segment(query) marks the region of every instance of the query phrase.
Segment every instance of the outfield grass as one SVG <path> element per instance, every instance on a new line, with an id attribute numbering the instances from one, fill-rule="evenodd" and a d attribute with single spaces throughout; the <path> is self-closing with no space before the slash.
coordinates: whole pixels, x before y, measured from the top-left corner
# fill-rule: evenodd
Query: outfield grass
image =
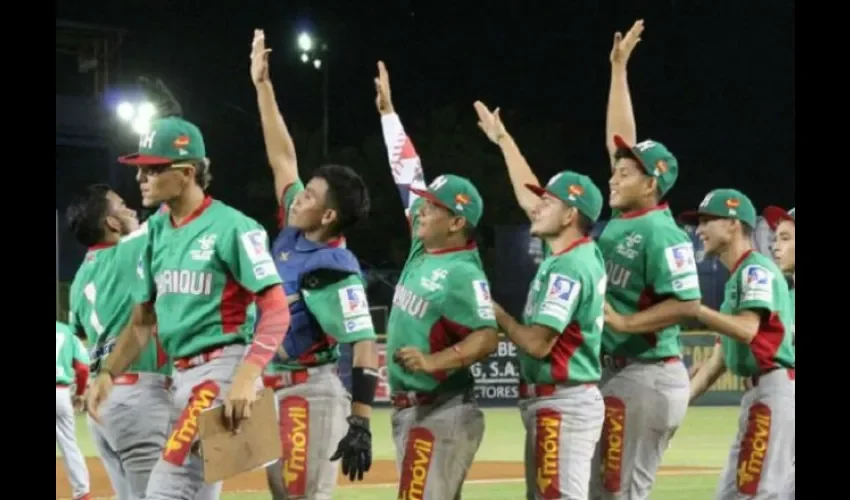
<path id="1" fill-rule="evenodd" d="M 736 429 L 738 407 L 692 407 L 665 455 L 663 465 L 669 467 L 706 467 L 720 469 L 723 465 Z M 517 409 L 513 408 L 485 409 L 487 430 L 476 458 L 476 462 L 489 461 L 522 461 L 521 423 Z M 651 498 L 663 500 L 711 498 L 717 479 L 717 473 L 688 475 L 660 476 Z M 497 482 L 472 482 L 464 487 L 464 499 L 506 500 L 523 498 L 523 484 L 513 480 Z M 378 430 L 373 437 L 375 459 L 394 459 L 394 452 L 391 440 L 389 419 L 390 411 L 381 409 L 374 412 L 372 428 Z M 394 499 L 395 488 L 389 487 L 373 486 L 369 487 L 348 487 L 335 496 L 349 500 Z M 77 418 L 77 428 L 80 445 L 85 456 L 97 456 L 83 416 Z M 267 493 L 232 493 L 221 496 L 225 500 L 258 500 L 269 498 Z"/>

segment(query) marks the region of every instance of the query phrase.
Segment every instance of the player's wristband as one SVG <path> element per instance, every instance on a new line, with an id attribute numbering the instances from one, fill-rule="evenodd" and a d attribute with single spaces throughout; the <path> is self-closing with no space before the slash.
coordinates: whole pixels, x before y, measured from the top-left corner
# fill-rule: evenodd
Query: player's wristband
<path id="1" fill-rule="evenodd" d="M 370 406 L 372 406 L 376 390 L 378 378 L 377 372 L 371 369 L 359 367 L 354 367 L 352 371 L 352 401 Z"/>

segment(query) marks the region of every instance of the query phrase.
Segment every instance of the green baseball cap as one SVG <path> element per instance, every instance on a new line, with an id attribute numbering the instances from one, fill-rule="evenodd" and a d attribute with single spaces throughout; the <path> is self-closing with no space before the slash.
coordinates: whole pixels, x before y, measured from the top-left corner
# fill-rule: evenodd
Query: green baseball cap
<path id="1" fill-rule="evenodd" d="M 179 117 L 167 117 L 153 121 L 149 132 L 141 135 L 138 152 L 123 156 L 117 160 L 121 163 L 131 165 L 153 165 L 168 164 L 185 160 L 203 160 L 206 156 L 206 152 L 203 135 L 197 126 Z"/>
<path id="2" fill-rule="evenodd" d="M 613 139 L 616 147 L 629 150 L 641 165 L 648 175 L 656 178 L 659 195 L 663 197 L 674 185 L 678 177 L 679 170 L 677 158 L 661 143 L 648 139 L 634 145 L 629 145 L 623 137 L 615 135 Z"/>
<path id="3" fill-rule="evenodd" d="M 557 174 L 550 179 L 545 188 L 531 184 L 524 184 L 527 188 L 539 196 L 548 194 L 575 208 L 593 222 L 597 221 L 601 213 L 604 202 L 602 193 L 588 176 L 567 170 Z"/>
<path id="4" fill-rule="evenodd" d="M 776 230 L 780 222 L 784 220 L 789 220 L 795 223 L 795 207 L 788 211 L 786 211 L 780 207 L 776 206 L 767 206 L 764 210 L 762 215 L 772 230 Z"/>
<path id="5" fill-rule="evenodd" d="M 678 218 L 681 223 L 696 225 L 700 215 L 705 215 L 724 218 L 736 219 L 746 224 L 751 228 L 756 228 L 756 211 L 753 204 L 749 198 L 738 190 L 730 189 L 717 189 L 710 192 L 703 200 L 696 211 L 689 211 L 681 214 Z"/>
<path id="6" fill-rule="evenodd" d="M 447 209 L 455 215 L 466 218 L 472 226 L 477 226 L 483 214 L 483 200 L 477 188 L 466 178 L 450 174 L 439 176 L 432 181 L 426 189 L 409 188 L 409 190 L 419 196 Z"/>

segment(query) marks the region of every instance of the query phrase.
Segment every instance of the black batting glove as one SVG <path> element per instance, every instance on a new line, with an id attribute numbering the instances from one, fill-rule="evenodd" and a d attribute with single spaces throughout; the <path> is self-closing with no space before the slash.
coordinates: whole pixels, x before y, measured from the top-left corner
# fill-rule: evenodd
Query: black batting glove
<path id="1" fill-rule="evenodd" d="M 350 481 L 359 481 L 363 479 L 364 474 L 370 470 L 372 462 L 372 441 L 369 426 L 369 419 L 353 415 L 348 417 L 349 429 L 347 433 L 341 440 L 335 453 L 329 460 L 334 461 L 342 458 L 342 473 L 347 475 Z"/>

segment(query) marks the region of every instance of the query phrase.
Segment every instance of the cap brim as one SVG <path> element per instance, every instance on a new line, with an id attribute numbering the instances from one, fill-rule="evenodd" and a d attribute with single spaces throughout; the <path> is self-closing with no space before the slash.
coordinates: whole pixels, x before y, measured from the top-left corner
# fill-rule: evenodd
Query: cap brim
<path id="1" fill-rule="evenodd" d="M 549 193 L 546 189 L 534 184 L 525 184 L 524 186 L 536 195 L 540 197 L 544 196 L 545 194 Z"/>
<path id="2" fill-rule="evenodd" d="M 698 225 L 700 216 L 699 212 L 695 210 L 687 211 L 680 214 L 676 219 L 680 224 L 691 225 Z"/>
<path id="3" fill-rule="evenodd" d="M 764 209 L 762 214 L 765 220 L 773 231 L 778 227 L 779 223 L 785 220 L 795 222 L 795 219 L 785 210 L 777 206 L 769 206 Z"/>
<path id="4" fill-rule="evenodd" d="M 136 153 L 127 155 L 118 158 L 119 163 L 127 165 L 139 166 L 140 165 L 159 165 L 172 163 L 174 160 L 170 158 L 146 155 Z"/>
<path id="5" fill-rule="evenodd" d="M 632 150 L 633 146 L 627 143 L 623 137 L 619 135 L 614 135 L 613 138 L 614 145 L 618 148 L 622 148 Z"/>
<path id="6" fill-rule="evenodd" d="M 435 204 L 452 211 L 448 206 L 437 198 L 434 194 L 427 190 L 410 187 L 409 186 L 408 190 L 413 193 Z"/>

